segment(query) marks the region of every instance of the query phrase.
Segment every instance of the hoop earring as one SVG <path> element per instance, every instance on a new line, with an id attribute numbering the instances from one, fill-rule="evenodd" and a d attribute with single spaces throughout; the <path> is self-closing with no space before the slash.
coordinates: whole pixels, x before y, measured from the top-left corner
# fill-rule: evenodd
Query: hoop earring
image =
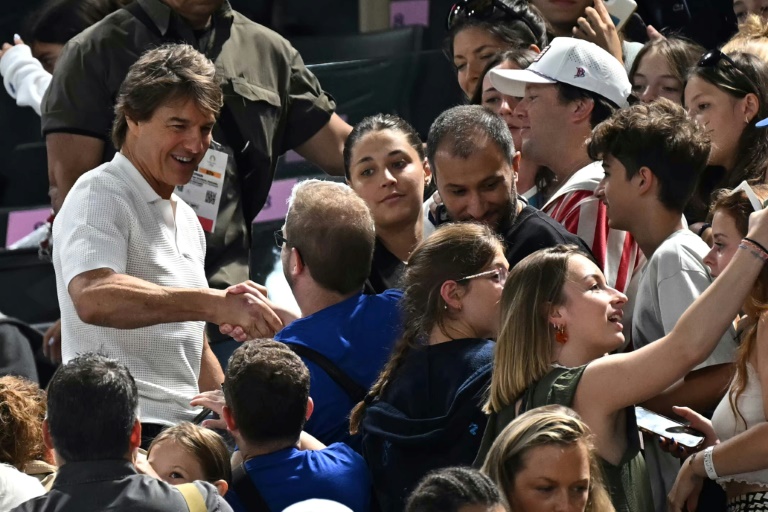
<path id="1" fill-rule="evenodd" d="M 558 344 L 564 345 L 568 340 L 568 334 L 564 325 L 556 326 L 558 325 L 552 325 L 555 330 L 555 339 Z"/>

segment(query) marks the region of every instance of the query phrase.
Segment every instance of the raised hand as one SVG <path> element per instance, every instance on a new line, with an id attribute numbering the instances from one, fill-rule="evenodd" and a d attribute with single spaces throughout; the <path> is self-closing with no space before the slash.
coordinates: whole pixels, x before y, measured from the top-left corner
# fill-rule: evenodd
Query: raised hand
<path id="1" fill-rule="evenodd" d="M 603 0 L 594 0 L 594 7 L 588 7 L 585 9 L 584 16 L 578 18 L 576 25 L 572 30 L 574 37 L 588 41 L 598 45 L 607 51 L 623 63 L 623 54 L 621 42 L 614 24 L 604 4 Z"/>

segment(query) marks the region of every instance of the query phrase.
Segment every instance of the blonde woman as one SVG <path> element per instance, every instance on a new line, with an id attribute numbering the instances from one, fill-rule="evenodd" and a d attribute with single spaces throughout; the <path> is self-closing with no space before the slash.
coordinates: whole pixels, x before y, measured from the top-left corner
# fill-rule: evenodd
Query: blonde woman
<path id="1" fill-rule="evenodd" d="M 523 414 L 505 428 L 493 444 L 482 470 L 497 484 L 512 511 L 540 512 L 555 510 L 573 512 L 614 512 L 614 508 L 604 486 L 598 457 L 595 450 L 592 433 L 588 427 L 572 409 L 558 405 L 537 408 Z"/>
<path id="2" fill-rule="evenodd" d="M 647 472 L 640 451 L 633 406 L 657 395 L 679 380 L 709 355 L 738 312 L 768 257 L 768 212 L 753 213 L 749 231 L 729 266 L 682 316 L 671 333 L 659 340 L 631 353 L 606 355 L 624 345 L 622 319 L 626 296 L 607 285 L 603 274 L 590 259 L 570 245 L 541 250 L 529 256 L 513 268 L 506 282 L 501 301 L 502 321 L 495 351 L 495 364 L 486 411 L 491 414 L 478 458 L 482 463 L 490 446 L 506 425 L 522 412 L 542 405 L 557 404 L 573 407 L 596 436 L 596 445 L 607 487 L 615 508 L 620 511 L 644 511 L 653 509 Z"/>
<path id="3" fill-rule="evenodd" d="M 749 14 L 740 22 L 737 33 L 723 46 L 722 51 L 726 53 L 737 52 L 741 52 L 750 53 L 758 57 L 763 61 L 768 62 L 768 21 L 755 14 Z"/>

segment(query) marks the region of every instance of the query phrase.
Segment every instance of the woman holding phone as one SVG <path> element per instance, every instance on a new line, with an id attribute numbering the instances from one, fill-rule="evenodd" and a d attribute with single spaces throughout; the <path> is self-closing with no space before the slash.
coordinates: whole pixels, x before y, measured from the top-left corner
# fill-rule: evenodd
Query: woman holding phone
<path id="1" fill-rule="evenodd" d="M 768 270 L 764 269 L 742 308 L 745 315 L 740 324 L 741 343 L 736 358 L 735 373 L 728 392 L 716 409 L 711 422 L 688 408 L 676 408 L 675 412 L 690 421 L 693 427 L 705 433 L 706 437 L 704 450 L 690 456 L 683 465 L 669 496 L 670 510 L 683 510 L 687 502 L 689 510 L 695 508 L 704 479 L 714 479 L 725 489 L 728 500 L 728 511 L 764 510 L 768 503 L 768 443 L 762 440 L 768 438 L 768 404 L 765 400 L 768 394 L 768 328 L 765 305 L 768 301 Z M 720 191 L 712 207 L 713 248 L 704 260 L 712 270 L 713 275 L 719 275 L 730 265 L 733 253 L 738 250 L 738 242 L 746 232 L 749 215 L 754 211 L 761 211 L 763 202 L 768 196 L 768 185 L 751 187 L 744 181 L 737 189 Z"/>
<path id="2" fill-rule="evenodd" d="M 627 296 L 607 286 L 602 271 L 574 247 L 561 246 L 536 252 L 515 266 L 508 277 L 501 300 L 502 321 L 495 352 L 495 364 L 486 411 L 491 414 L 477 463 L 482 463 L 490 445 L 503 428 L 522 412 L 541 405 L 558 404 L 573 408 L 596 435 L 596 446 L 613 504 L 618 511 L 652 510 L 650 487 L 641 454 L 633 406 L 658 394 L 680 379 L 706 358 L 735 317 L 768 256 L 768 212 L 755 213 L 747 238 L 742 241 L 732 263 L 680 319 L 669 335 L 634 352 L 606 355 L 624 344 L 621 321 Z"/>

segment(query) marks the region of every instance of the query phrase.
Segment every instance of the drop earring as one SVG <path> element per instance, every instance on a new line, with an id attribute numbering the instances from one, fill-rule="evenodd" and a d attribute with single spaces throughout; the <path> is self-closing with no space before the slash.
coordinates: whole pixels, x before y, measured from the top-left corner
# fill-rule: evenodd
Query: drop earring
<path id="1" fill-rule="evenodd" d="M 558 325 L 553 325 L 555 332 L 555 339 L 558 344 L 564 345 L 568 340 L 568 335 L 566 329 L 564 325 L 556 326 Z"/>

